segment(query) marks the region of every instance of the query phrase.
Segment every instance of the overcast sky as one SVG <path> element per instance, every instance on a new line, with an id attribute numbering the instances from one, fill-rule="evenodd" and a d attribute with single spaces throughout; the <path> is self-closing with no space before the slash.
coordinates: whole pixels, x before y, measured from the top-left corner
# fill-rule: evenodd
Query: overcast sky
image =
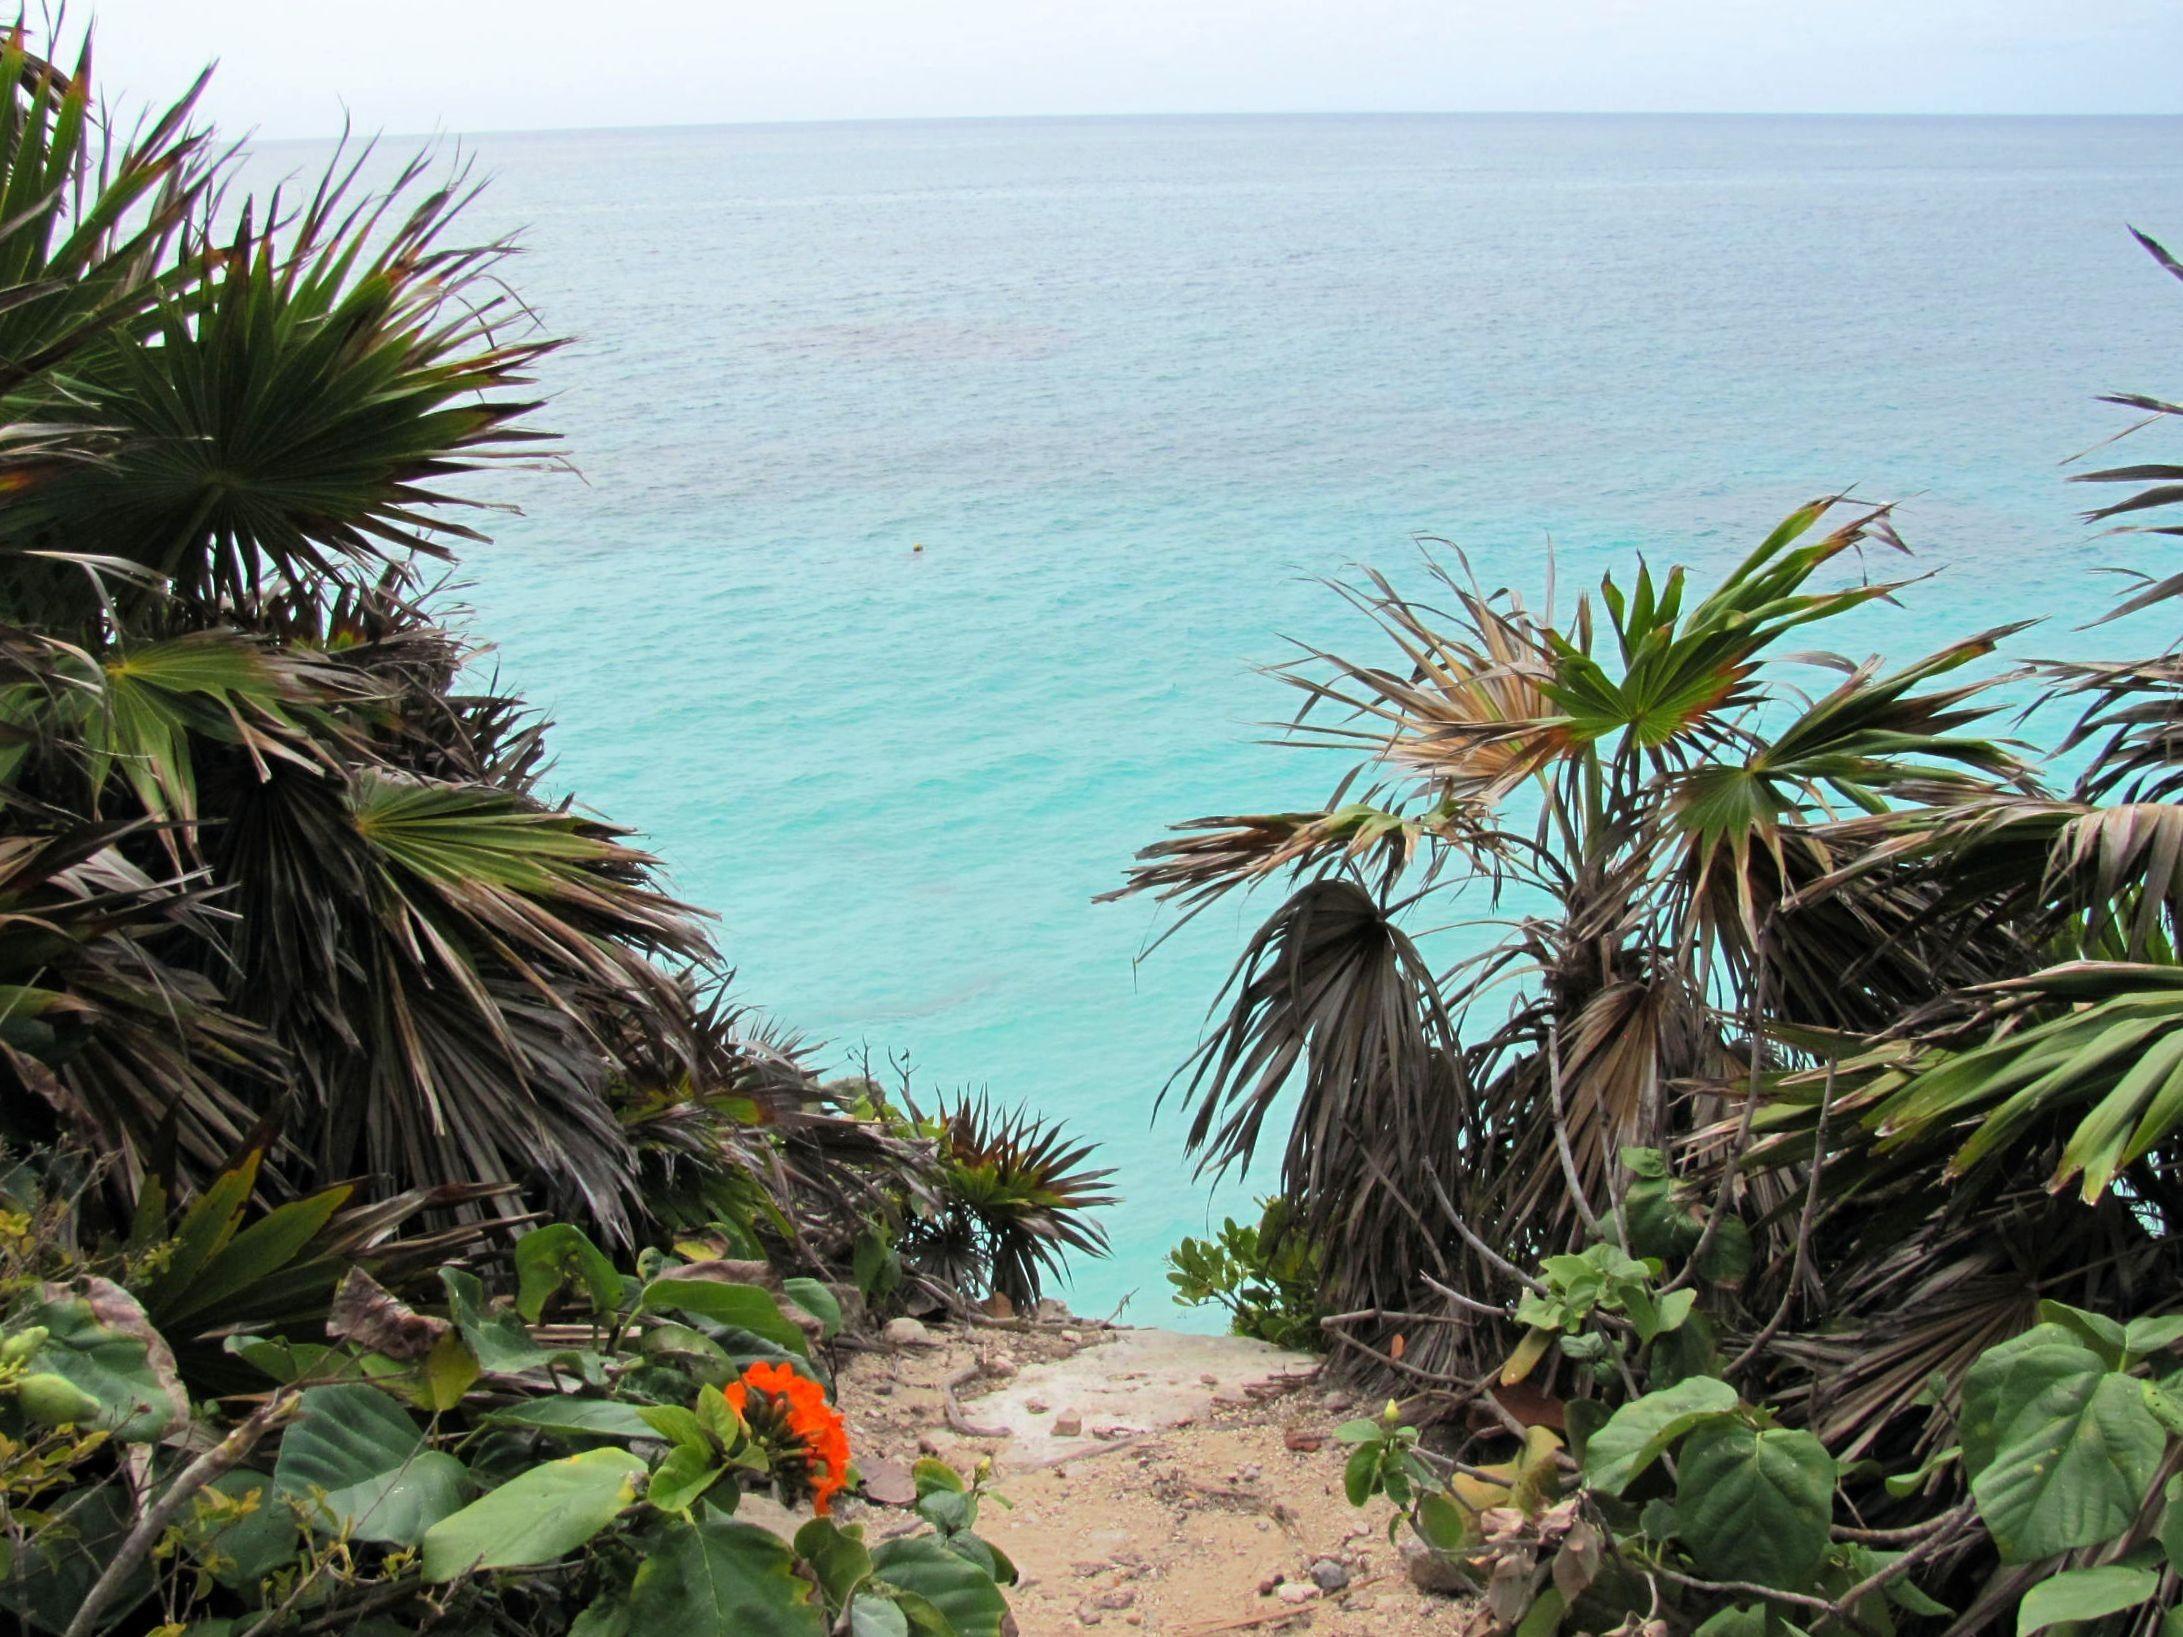
<path id="1" fill-rule="evenodd" d="M 329 135 L 349 108 L 362 128 L 398 133 L 853 118 L 1160 112 L 1426 110 L 1986 112 L 2183 112 L 2183 0 L 773 0 L 100 0 L 73 0 L 71 19 L 96 16 L 103 91 L 124 101 L 178 88 L 210 56 L 221 61 L 211 108 L 225 131 L 279 137 Z"/>

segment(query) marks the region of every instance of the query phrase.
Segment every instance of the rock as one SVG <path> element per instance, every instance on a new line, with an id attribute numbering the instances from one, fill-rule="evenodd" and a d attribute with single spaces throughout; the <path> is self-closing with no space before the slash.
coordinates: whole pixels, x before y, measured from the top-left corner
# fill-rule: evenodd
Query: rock
<path id="1" fill-rule="evenodd" d="M 1322 1434 L 1302 1428 L 1292 1427 L 1285 1430 L 1283 1438 L 1284 1447 L 1290 1451 L 1302 1453 L 1315 1453 L 1324 1447 L 1325 1440 Z"/>
<path id="2" fill-rule="evenodd" d="M 1018 1366 L 1012 1357 L 997 1353 L 981 1356 L 979 1363 L 980 1372 L 985 1376 L 997 1380 L 1006 1380 L 1018 1375 Z"/>
<path id="3" fill-rule="evenodd" d="M 1404 1570 L 1412 1585 L 1421 1591 L 1447 1595 L 1459 1595 L 1476 1590 L 1472 1582 L 1448 1559 L 1417 1542 L 1405 1542 L 1401 1549 Z"/>
<path id="4" fill-rule="evenodd" d="M 917 1498 L 916 1484 L 911 1470 L 901 1462 L 889 1458 L 873 1462 L 863 1469 L 863 1491 L 865 1499 L 872 1504 L 893 1507 L 913 1506 Z"/>
<path id="5" fill-rule="evenodd" d="M 1272 1596 L 1284 1582 L 1284 1575 L 1276 1574 L 1261 1581 L 1258 1586 L 1257 1591 L 1259 1596 L 1264 1597 Z"/>
<path id="6" fill-rule="evenodd" d="M 1219 1379 L 1216 1375 L 1208 1373 L 1202 1373 L 1199 1377 L 1201 1384 L 1212 1386 L 1218 1385 Z"/>
<path id="7" fill-rule="evenodd" d="M 1025 1401 L 1025 1409 L 1032 1414 L 1042 1415 L 1048 1413 L 1050 1406 L 1045 1400 L 1033 1398 Z"/>
<path id="8" fill-rule="evenodd" d="M 895 1346 L 928 1346 L 934 1344 L 929 1328 L 919 1320 L 905 1316 L 888 1320 L 881 1333 L 884 1341 Z"/>
<path id="9" fill-rule="evenodd" d="M 980 1304 L 980 1309 L 989 1317 L 1000 1319 L 1014 1318 L 1016 1310 L 1012 1301 L 1003 1293 L 996 1291 Z"/>
<path id="10" fill-rule="evenodd" d="M 1350 1394 L 1338 1390 L 1327 1393 L 1322 1401 L 1329 1412 L 1337 1413 L 1349 1409 L 1355 1402 Z"/>
<path id="11" fill-rule="evenodd" d="M 1067 1411 L 1057 1416 L 1050 1427 L 1054 1437 L 1069 1438 L 1080 1436 L 1083 1430 L 1083 1424 L 1080 1416 L 1075 1411 Z"/>
<path id="12" fill-rule="evenodd" d="M 1275 1595 L 1283 1602 L 1294 1605 L 1299 1605 L 1319 1599 L 1322 1594 L 1318 1586 L 1304 1582 L 1286 1582 L 1278 1588 Z"/>
<path id="13" fill-rule="evenodd" d="M 1136 1593 L 1132 1588 L 1121 1587 L 1096 1594 L 1092 1601 L 1103 1610 L 1119 1611 L 1130 1607 L 1136 1602 Z"/>
<path id="14" fill-rule="evenodd" d="M 1323 1557 L 1312 1564 L 1309 1571 L 1312 1581 L 1324 1592 L 1339 1591 L 1350 1583 L 1350 1570 L 1338 1561 Z"/>

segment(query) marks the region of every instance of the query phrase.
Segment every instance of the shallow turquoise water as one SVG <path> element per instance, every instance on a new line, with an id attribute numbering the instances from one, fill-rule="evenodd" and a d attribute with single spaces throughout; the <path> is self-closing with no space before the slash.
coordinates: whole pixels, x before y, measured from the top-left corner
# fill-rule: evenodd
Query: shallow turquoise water
<path id="1" fill-rule="evenodd" d="M 469 596 L 509 678 L 558 719 L 559 778 L 588 804 L 643 830 L 687 897 L 715 908 L 744 993 L 846 1054 L 906 1050 L 922 1087 L 991 1086 L 1100 1137 L 1123 1190 L 1110 1262 L 1078 1270 L 1076 1305 L 1167 1317 L 1160 1252 L 1272 1175 L 1212 1195 L 1179 1157 L 1180 1121 L 1151 1111 L 1256 914 L 1223 909 L 1137 966 L 1161 919 L 1148 903 L 1089 903 L 1170 820 L 1322 798 L 1329 772 L 1255 740 L 1288 700 L 1250 666 L 1282 656 L 1282 634 L 1334 637 L 1354 628 L 1310 577 L 1362 561 L 1400 568 L 1418 531 L 1460 540 L 1490 583 L 1540 584 L 1552 541 L 1565 587 L 1632 552 L 1719 566 L 1803 498 L 1838 486 L 1905 501 L 1902 526 L 1940 580 L 1864 620 L 1856 640 L 1901 656 L 1980 623 L 2053 615 L 2025 651 L 2091 653 L 2119 636 L 2070 630 L 2107 592 L 2086 570 L 2128 553 L 2086 537 L 2056 463 L 2120 426 L 2096 390 L 2183 388 L 2174 342 L 2183 294 L 2126 240 L 2126 220 L 2183 241 L 2183 121 L 1419 117 L 935 123 L 484 137 L 470 143 L 497 178 L 481 216 L 527 230 L 518 284 L 551 326 L 581 339 L 543 372 L 581 477 L 527 478 L 494 546 L 468 554 Z"/>

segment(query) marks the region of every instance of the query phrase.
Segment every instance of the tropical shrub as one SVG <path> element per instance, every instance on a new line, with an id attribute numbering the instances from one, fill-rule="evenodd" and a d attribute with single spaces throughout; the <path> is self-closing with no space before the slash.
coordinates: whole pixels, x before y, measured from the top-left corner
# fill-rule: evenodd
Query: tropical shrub
<path id="1" fill-rule="evenodd" d="M 267 1133 L 251 1187 L 265 1198 L 311 1199 L 359 1177 L 443 1221 L 550 1210 L 625 1246 L 691 1231 L 811 1275 L 845 1270 L 869 1225 L 948 1182 L 968 1215 L 978 1272 L 1021 1292 L 1066 1249 L 1100 1250 L 1073 1197 L 1040 1179 L 1083 1161 L 1052 1129 L 977 1113 L 1001 1167 L 843 1107 L 787 1039 L 727 995 L 729 974 L 698 913 L 668 895 L 655 861 L 545 787 L 545 725 L 515 696 L 483 684 L 421 568 L 477 536 L 460 479 L 551 458 L 530 375 L 555 346 L 502 282 L 511 245 L 462 239 L 463 176 L 432 184 L 420 159 L 379 194 L 359 182 L 364 155 L 343 153 L 301 198 L 232 199 L 232 160 L 193 119 L 196 88 L 126 141 L 95 112 L 87 52 L 72 74 L 34 55 L 17 29 L 0 55 L 0 800 L 0 1135 L 97 1151 L 99 1183 L 125 1216 L 150 1177 L 181 1199 Z"/>
<path id="2" fill-rule="evenodd" d="M 285 1246 L 302 1281 L 276 1269 L 272 1284 L 322 1286 L 293 1203 L 240 1224 L 194 1207 L 171 1240 L 71 1252 L 72 1205 L 48 1186 L 0 1219 L 0 1604 L 31 1630 L 56 1633 L 406 1631 L 428 1622 L 474 1632 L 822 1633 L 838 1628 L 998 1637 L 1014 1567 L 975 1531 L 980 1488 L 933 1461 L 917 1469 L 925 1530 L 867 1547 L 860 1527 L 831 1516 L 857 1475 L 821 1358 L 841 1312 L 824 1284 L 652 1253 L 633 1277 L 569 1223 L 535 1228 L 515 1242 L 516 1297 L 494 1301 L 477 1275 L 452 1264 L 435 1269 L 435 1299 L 410 1304 L 352 1264 L 308 1330 L 263 1317 L 224 1325 L 223 1352 L 256 1381 L 232 1417 L 193 1397 L 153 1313 L 178 1288 L 237 1287 Z M 757 1488 L 812 1514 L 790 1539 L 735 1518 L 740 1496 Z"/>
<path id="3" fill-rule="evenodd" d="M 1238 961 L 1214 1029 L 1179 1077 L 1191 1145 L 1209 1167 L 1249 1164 L 1280 1096 L 1297 1097 L 1281 1160 L 1283 1190 L 1324 1253 L 1328 1341 L 1349 1373 L 1403 1395 L 1397 1419 L 1356 1425 L 1353 1488 L 1396 1496 L 1429 1544 L 1474 1566 L 1491 1620 L 1521 1629 L 1980 1630 L 2004 1621 L 2145 1634 L 2173 1619 L 2179 1576 L 2161 1548 L 2173 1447 L 2183 1043 L 2176 997 L 2180 776 L 2175 658 L 1993 666 L 2012 629 L 1983 632 L 1897 667 L 1807 651 L 1831 619 L 1910 589 L 1866 571 L 1865 554 L 1902 549 L 1883 508 L 1832 524 L 1840 500 L 1804 507 L 1704 593 L 1679 569 L 1609 577 L 1565 614 L 1478 586 L 1461 559 L 1429 552 L 1430 598 L 1376 576 L 1345 593 L 1388 640 L 1384 656 L 1312 652 L 1278 674 L 1305 694 L 1294 736 L 1365 758 L 1322 809 L 1202 820 L 1148 851 L 1129 882 L 1194 914 L 1230 891 L 1281 881 L 1288 893 Z M 2093 520 L 2157 537 L 2183 469 L 2143 464 L 2082 474 L 2134 490 Z M 1994 732 L 2003 679 L 2034 723 L 2064 719 L 2046 754 Z M 2161 609 L 2183 581 L 2144 576 L 2117 612 Z M 2118 398 L 2160 425 L 2183 408 L 2136 393 Z M 1487 944 L 1441 955 L 1451 922 Z M 1815 661 L 1840 677 L 1822 690 L 1798 680 Z"/>
<path id="4" fill-rule="evenodd" d="M 1231 1332 L 1284 1347 L 1316 1350 L 1325 1345 L 1320 1323 L 1327 1313 L 1321 1304 L 1319 1256 L 1314 1246 L 1291 1225 L 1287 1201 L 1276 1197 L 1261 1201 L 1261 1218 L 1253 1225 L 1225 1218 L 1216 1239 L 1183 1238 L 1170 1252 L 1168 1278 L 1178 1304 L 1195 1308 L 1214 1302 L 1229 1313 Z"/>

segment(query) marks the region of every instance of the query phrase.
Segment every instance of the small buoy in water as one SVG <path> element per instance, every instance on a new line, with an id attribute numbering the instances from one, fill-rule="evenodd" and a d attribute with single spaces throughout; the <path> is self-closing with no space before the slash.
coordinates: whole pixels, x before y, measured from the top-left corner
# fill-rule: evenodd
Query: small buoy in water
<path id="1" fill-rule="evenodd" d="M 925 549 L 922 542 L 913 543 L 913 553 L 920 553 Z"/>

